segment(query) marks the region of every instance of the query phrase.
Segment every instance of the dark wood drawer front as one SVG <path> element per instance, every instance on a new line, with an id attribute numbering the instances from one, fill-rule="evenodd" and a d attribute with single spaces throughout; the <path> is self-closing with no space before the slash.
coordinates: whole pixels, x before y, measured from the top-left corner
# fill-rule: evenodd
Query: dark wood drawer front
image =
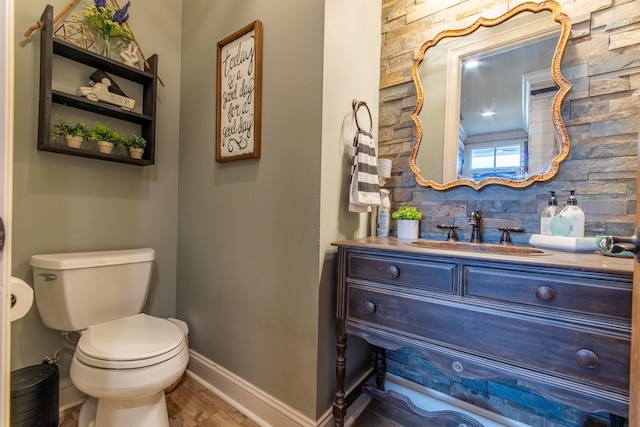
<path id="1" fill-rule="evenodd" d="M 583 329 L 573 329 L 550 321 L 544 322 L 521 316 L 502 314 L 494 310 L 473 308 L 457 302 L 385 293 L 350 284 L 349 289 L 347 320 L 364 321 L 374 327 L 379 326 L 397 333 L 426 339 L 430 343 L 466 350 L 470 353 L 496 359 L 536 371 L 553 372 L 561 376 L 624 390 L 628 388 L 630 340 L 618 336 L 608 336 Z"/>
<path id="2" fill-rule="evenodd" d="M 454 277 L 455 265 L 451 264 L 425 261 L 414 261 L 403 259 L 397 259 L 389 257 L 377 257 L 358 254 L 350 254 L 348 264 L 347 273 L 349 277 L 386 282 L 398 283 L 420 288 L 449 292 L 453 292 L 454 286 Z"/>
<path id="3" fill-rule="evenodd" d="M 549 275 L 479 267 L 465 266 L 464 271 L 464 286 L 466 295 L 493 299 L 502 301 L 575 311 L 591 315 L 593 314 L 619 317 L 625 319 L 630 319 L 632 298 L 631 289 L 631 283 L 604 282 L 582 278 L 564 277 L 554 277 Z"/>

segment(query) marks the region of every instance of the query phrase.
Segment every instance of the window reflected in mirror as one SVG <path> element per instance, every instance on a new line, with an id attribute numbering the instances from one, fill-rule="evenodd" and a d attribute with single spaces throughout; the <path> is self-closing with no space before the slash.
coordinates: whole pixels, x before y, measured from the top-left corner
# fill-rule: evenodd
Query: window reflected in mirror
<path id="1" fill-rule="evenodd" d="M 469 171 L 463 170 L 460 176 L 470 176 L 476 181 L 494 176 L 512 179 L 519 179 L 526 175 L 526 171 L 527 167 L 524 154 L 526 145 L 526 141 L 520 144 L 507 144 L 498 142 L 473 146 L 466 150 L 468 154 L 462 158 L 464 166 L 464 158 L 469 158 Z"/>

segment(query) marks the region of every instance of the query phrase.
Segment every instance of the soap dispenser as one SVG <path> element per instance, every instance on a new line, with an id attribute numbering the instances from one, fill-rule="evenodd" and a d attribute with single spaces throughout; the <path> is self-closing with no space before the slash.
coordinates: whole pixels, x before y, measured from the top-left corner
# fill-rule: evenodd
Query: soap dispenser
<path id="1" fill-rule="evenodd" d="M 567 206 L 564 207 L 560 213 L 560 215 L 567 219 L 570 225 L 570 228 L 567 237 L 584 237 L 585 221 L 585 215 L 582 209 L 578 205 L 577 199 L 575 197 L 575 190 L 570 190 L 570 196 L 567 202 Z"/>
<path id="2" fill-rule="evenodd" d="M 541 218 L 540 222 L 541 226 L 541 234 L 546 235 L 550 235 L 552 234 L 549 227 L 551 219 L 555 216 L 560 215 L 560 209 L 557 204 L 557 200 L 555 195 L 555 191 L 550 191 L 550 198 L 548 202 L 548 206 L 544 208 L 541 214 Z"/>

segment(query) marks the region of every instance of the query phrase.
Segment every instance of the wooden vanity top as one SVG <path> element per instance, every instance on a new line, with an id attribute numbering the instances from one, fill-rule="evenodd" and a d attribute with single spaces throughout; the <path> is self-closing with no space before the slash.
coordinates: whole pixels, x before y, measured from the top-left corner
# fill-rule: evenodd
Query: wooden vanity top
<path id="1" fill-rule="evenodd" d="M 564 252 L 541 249 L 543 254 L 510 255 L 502 254 L 493 254 L 469 251 L 455 251 L 440 249 L 435 249 L 413 246 L 409 244 L 417 239 L 400 239 L 393 237 L 382 238 L 377 236 L 332 242 L 333 246 L 341 247 L 360 248 L 371 250 L 395 251 L 410 254 L 421 254 L 460 259 L 468 258 L 477 260 L 494 261 L 506 264 L 531 265 L 554 268 L 560 268 L 577 271 L 601 273 L 609 273 L 633 276 L 633 259 L 603 255 L 596 251 L 592 253 L 576 253 Z"/>

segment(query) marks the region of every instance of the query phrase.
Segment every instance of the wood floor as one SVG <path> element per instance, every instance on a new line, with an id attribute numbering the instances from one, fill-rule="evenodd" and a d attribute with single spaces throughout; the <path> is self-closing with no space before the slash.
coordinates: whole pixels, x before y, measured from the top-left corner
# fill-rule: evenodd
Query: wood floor
<path id="1" fill-rule="evenodd" d="M 251 420 L 189 376 L 185 375 L 177 386 L 166 395 L 167 406 L 171 427 L 259 427 L 259 425 Z M 80 406 L 67 409 L 60 414 L 59 427 L 77 427 Z"/>
<path id="2" fill-rule="evenodd" d="M 174 389 L 166 395 L 170 427 L 259 427 L 259 425 L 204 387 L 190 376 L 186 374 Z M 364 411 L 351 426 L 356 427 L 459 427 L 463 420 L 456 416 L 422 417 L 403 408 L 406 402 L 393 399 L 383 402 L 375 398 L 368 405 Z M 77 427 L 80 405 L 61 412 L 59 422 L 59 427 Z M 471 427 L 475 423 L 467 423 Z"/>

